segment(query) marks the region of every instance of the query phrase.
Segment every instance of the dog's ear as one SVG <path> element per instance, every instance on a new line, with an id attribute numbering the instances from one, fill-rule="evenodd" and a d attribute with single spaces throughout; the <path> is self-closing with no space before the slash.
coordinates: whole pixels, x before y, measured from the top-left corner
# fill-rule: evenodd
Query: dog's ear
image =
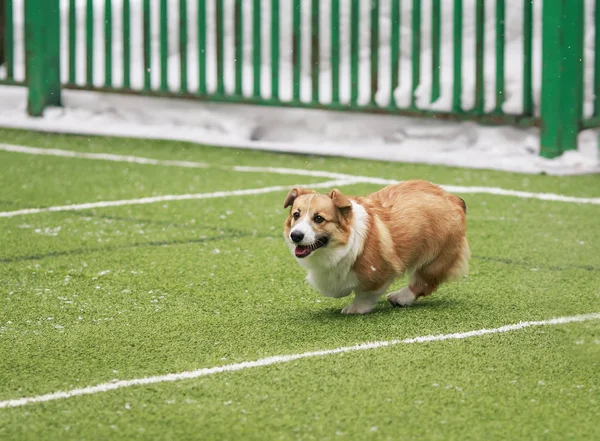
<path id="1" fill-rule="evenodd" d="M 352 204 L 349 198 L 344 195 L 340 190 L 336 189 L 332 189 L 328 194 L 331 199 L 336 207 L 341 210 L 346 210 L 352 208 Z"/>
<path id="2" fill-rule="evenodd" d="M 293 205 L 295 199 L 300 196 L 304 194 L 308 194 L 315 193 L 314 191 L 302 188 L 293 188 L 288 194 L 285 199 L 284 202 L 284 208 L 286 208 Z"/>

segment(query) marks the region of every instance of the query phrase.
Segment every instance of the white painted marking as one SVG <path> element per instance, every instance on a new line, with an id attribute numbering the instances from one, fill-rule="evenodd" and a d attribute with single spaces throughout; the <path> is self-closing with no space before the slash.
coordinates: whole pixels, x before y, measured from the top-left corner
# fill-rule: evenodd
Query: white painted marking
<path id="1" fill-rule="evenodd" d="M 4 144 L 0 144 L 0 150 L 19 153 L 103 160 L 143 164 L 200 168 L 210 168 L 208 164 L 198 162 L 182 161 L 167 161 L 148 158 L 99 153 L 86 153 L 67 150 L 37 148 Z M 531 199 L 570 203 L 600 205 L 600 198 L 585 198 L 568 196 L 550 193 L 537 193 L 503 189 L 496 187 L 478 187 L 446 185 L 439 186 L 452 193 L 465 194 L 486 194 Z M 271 167 L 234 166 L 230 167 L 217 167 L 239 172 L 260 173 L 270 173 L 286 175 L 321 177 L 335 179 L 351 180 L 355 183 L 365 183 L 377 185 L 388 185 L 402 182 L 395 180 L 382 178 L 345 174 L 319 170 L 310 170 L 287 168 Z"/>
<path id="2" fill-rule="evenodd" d="M 68 150 L 39 148 L 21 146 L 6 144 L 0 144 L 0 151 L 38 155 L 67 157 L 74 158 L 101 160 L 117 162 L 124 162 L 141 164 L 170 166 L 192 168 L 209 168 L 208 164 L 199 162 L 167 160 L 160 160 L 148 158 L 125 155 L 121 155 L 102 153 L 87 153 Z"/>
<path id="3" fill-rule="evenodd" d="M 574 197 L 550 193 L 538 193 L 510 190 L 497 187 L 491 187 L 443 185 L 438 185 L 450 193 L 467 194 L 485 194 L 515 197 L 527 199 L 533 199 L 581 204 L 585 204 L 600 205 L 600 198 L 588 198 Z M 325 177 L 336 179 L 354 179 L 356 183 L 365 183 L 377 185 L 390 185 L 403 182 L 396 180 L 356 175 L 343 174 L 324 171 L 265 167 L 255 167 L 237 166 L 233 167 L 234 171 L 245 172 L 261 172 L 274 173 L 288 175 L 295 175 Z"/>
<path id="4" fill-rule="evenodd" d="M 324 350 L 287 355 L 274 356 L 256 360 L 177 373 L 127 380 L 121 380 L 65 391 L 60 391 L 43 395 L 0 401 L 0 408 L 9 408 L 85 395 L 89 395 L 134 386 L 178 381 L 197 378 L 225 372 L 232 372 L 252 368 L 291 362 L 296 360 L 386 347 L 404 344 L 423 343 L 450 340 L 463 339 L 491 334 L 505 333 L 530 327 L 558 325 L 596 320 L 600 320 L 600 312 L 581 315 L 561 317 L 546 320 L 522 322 L 503 326 L 498 328 L 484 329 L 447 334 L 429 335 L 399 340 L 378 341 Z"/>
<path id="5" fill-rule="evenodd" d="M 311 170 L 287 168 L 273 167 L 238 166 L 233 166 L 232 169 L 238 172 L 263 173 L 269 173 L 285 175 L 310 176 L 315 177 L 323 177 L 337 179 L 353 179 L 362 180 L 366 179 L 369 180 L 374 178 L 365 177 L 319 170 Z"/>
<path id="6" fill-rule="evenodd" d="M 131 205 L 149 204 L 153 203 L 169 201 L 194 200 L 263 194 L 281 191 L 286 191 L 295 186 L 299 186 L 313 188 L 326 188 L 347 185 L 354 183 L 352 180 L 335 180 L 319 183 L 290 185 L 228 191 L 222 191 L 210 193 L 167 195 L 125 200 L 105 201 L 59 206 L 55 206 L 40 208 L 32 208 L 6 212 L 0 212 L 0 218 L 5 218 L 26 215 L 50 212 L 76 211 L 97 208 Z"/>
<path id="7" fill-rule="evenodd" d="M 536 193 L 512 190 L 508 190 L 496 187 L 473 187 L 446 185 L 442 185 L 440 186 L 449 192 L 463 194 L 475 194 L 480 193 L 493 195 L 508 196 L 527 199 L 534 199 L 557 202 L 563 202 L 581 204 L 585 204 L 600 205 L 600 198 L 586 198 L 574 197 L 550 193 Z"/>

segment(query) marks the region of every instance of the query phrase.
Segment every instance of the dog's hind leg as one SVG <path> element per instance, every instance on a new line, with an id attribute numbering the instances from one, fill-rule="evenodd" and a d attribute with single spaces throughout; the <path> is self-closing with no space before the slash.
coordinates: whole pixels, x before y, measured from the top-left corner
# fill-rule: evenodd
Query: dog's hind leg
<path id="1" fill-rule="evenodd" d="M 409 306 L 417 299 L 418 295 L 410 289 L 410 285 L 397 291 L 391 292 L 387 294 L 387 299 L 389 303 L 393 306 Z"/>
<path id="2" fill-rule="evenodd" d="M 387 301 L 393 306 L 409 306 L 419 297 L 428 295 L 435 291 L 441 282 L 435 277 L 425 271 L 425 267 L 414 272 L 409 278 L 409 285 L 397 291 L 387 294 Z"/>
<path id="3" fill-rule="evenodd" d="M 456 279 L 466 274 L 468 270 L 468 261 L 470 253 L 467 241 L 464 239 L 459 249 L 451 254 L 447 252 L 432 261 L 426 265 L 414 271 L 409 278 L 409 286 L 387 295 L 388 302 L 394 306 L 410 306 L 418 297 L 427 296 L 434 292 L 442 283 Z"/>

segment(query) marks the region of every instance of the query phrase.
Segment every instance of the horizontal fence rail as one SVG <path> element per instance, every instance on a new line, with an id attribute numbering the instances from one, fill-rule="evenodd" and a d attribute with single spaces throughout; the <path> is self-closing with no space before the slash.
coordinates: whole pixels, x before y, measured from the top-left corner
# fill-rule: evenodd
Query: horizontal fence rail
<path id="1" fill-rule="evenodd" d="M 223 102 L 352 111 L 469 121 L 541 128 L 541 154 L 551 157 L 576 147 L 579 130 L 600 126 L 600 54 L 600 13 L 599 0 L 304 0 L 26 0 L 0 0 L 2 15 L 0 23 L 0 84 L 37 86 L 40 90 L 30 93 L 30 113 L 41 114 L 45 106 L 60 103 L 60 88 Z M 44 75 L 56 76 L 60 70 L 59 85 L 52 85 Z M 49 60 L 42 62 L 24 62 L 34 54 Z M 40 36 L 23 30 L 39 27 Z M 25 34 L 31 40 L 23 45 Z"/>

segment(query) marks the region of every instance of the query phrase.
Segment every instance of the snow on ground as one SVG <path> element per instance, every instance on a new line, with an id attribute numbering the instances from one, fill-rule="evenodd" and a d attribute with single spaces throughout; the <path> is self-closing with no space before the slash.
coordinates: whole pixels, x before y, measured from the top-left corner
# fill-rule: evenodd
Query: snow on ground
<path id="1" fill-rule="evenodd" d="M 0 91 L 0 125 L 62 131 L 179 139 L 211 144 L 411 162 L 419 162 L 539 173 L 566 174 L 600 172 L 596 135 L 591 131 L 581 133 L 579 150 L 552 161 L 537 157 L 540 136 L 537 130 L 522 130 L 506 127 L 483 127 L 470 123 L 446 123 L 429 120 L 329 112 L 198 103 L 186 101 L 113 96 L 84 92 L 65 92 L 65 108 L 48 110 L 44 118 L 35 120 L 26 116 L 23 89 L 2 87 Z M 422 12 L 421 84 L 416 93 L 418 107 L 449 110 L 452 96 L 452 2 L 444 0 L 442 4 L 441 97 L 430 103 L 431 87 L 431 0 L 424 0 Z M 380 89 L 375 101 L 382 106 L 388 105 L 391 95 L 403 107 L 410 102 L 411 72 L 411 1 L 401 2 L 400 86 L 391 94 L 389 62 L 390 15 L 389 2 L 382 0 L 380 15 Z M 506 2 L 506 89 L 504 111 L 517 114 L 521 111 L 522 91 L 522 1 Z M 463 109 L 472 108 L 474 100 L 474 22 L 475 0 L 464 0 L 463 27 Z M 280 98 L 288 101 L 292 94 L 291 41 L 291 0 L 281 0 L 280 28 L 281 33 Z M 485 77 L 486 111 L 494 108 L 495 69 L 495 0 L 486 0 Z M 370 83 L 369 50 L 369 0 L 361 2 L 359 103 L 368 103 Z M 329 2 L 321 2 L 321 86 L 320 101 L 327 104 L 331 99 Z M 140 90 L 143 82 L 141 0 L 130 0 L 132 18 L 132 87 Z M 169 88 L 174 91 L 180 88 L 178 41 L 179 29 L 178 2 L 172 0 L 169 5 Z M 341 0 L 341 101 L 349 102 L 349 0 Z M 94 0 L 95 29 L 94 85 L 104 84 L 104 0 Z M 270 2 L 262 0 L 262 97 L 270 97 L 271 70 L 270 61 Z M 310 101 L 310 3 L 302 1 L 303 49 L 301 96 L 303 101 Z M 121 0 L 113 0 L 113 85 L 122 85 Z M 188 72 L 190 91 L 198 86 L 197 70 L 196 23 L 197 2 L 188 0 L 189 31 Z M 540 27 L 541 2 L 534 2 L 534 105 L 537 113 L 540 93 L 541 39 Z M 85 0 L 77 0 L 77 84 L 85 82 Z M 207 86 L 210 93 L 216 89 L 214 25 L 214 0 L 208 0 Z M 158 0 L 152 0 L 152 87 L 158 88 L 160 81 Z M 593 44 L 594 28 L 586 25 L 586 93 L 585 114 L 590 116 L 592 108 Z M 244 95 L 252 94 L 252 22 L 244 19 Z M 226 20 L 225 32 L 226 92 L 234 91 L 233 21 Z M 23 78 L 22 35 L 22 0 L 14 0 L 16 15 L 16 79 Z M 68 0 L 62 0 L 63 48 L 67 48 Z M 63 81 L 68 77 L 68 54 L 64 52 L 62 58 Z M 225 17 L 233 17 L 233 0 L 225 0 Z M 244 17 L 251 17 L 251 2 L 243 2 Z M 587 16 L 591 16 L 593 0 L 586 0 Z"/>
<path id="2" fill-rule="evenodd" d="M 536 129 L 524 130 L 506 127 L 484 127 L 471 123 L 447 123 L 430 120 L 297 109 L 279 109 L 254 106 L 237 106 L 226 104 L 206 104 L 185 100 L 123 96 L 84 92 L 64 91 L 65 108 L 48 109 L 44 118 L 28 118 L 25 113 L 25 90 L 21 88 L 0 87 L 0 125 L 60 132 L 111 135 L 183 140 L 205 144 L 289 152 L 344 156 L 404 162 L 425 163 L 532 173 L 565 174 L 600 173 L 600 165 L 597 158 L 597 135 L 592 131 L 583 132 L 580 137 L 580 149 L 551 161 L 537 156 L 539 140 Z"/>

